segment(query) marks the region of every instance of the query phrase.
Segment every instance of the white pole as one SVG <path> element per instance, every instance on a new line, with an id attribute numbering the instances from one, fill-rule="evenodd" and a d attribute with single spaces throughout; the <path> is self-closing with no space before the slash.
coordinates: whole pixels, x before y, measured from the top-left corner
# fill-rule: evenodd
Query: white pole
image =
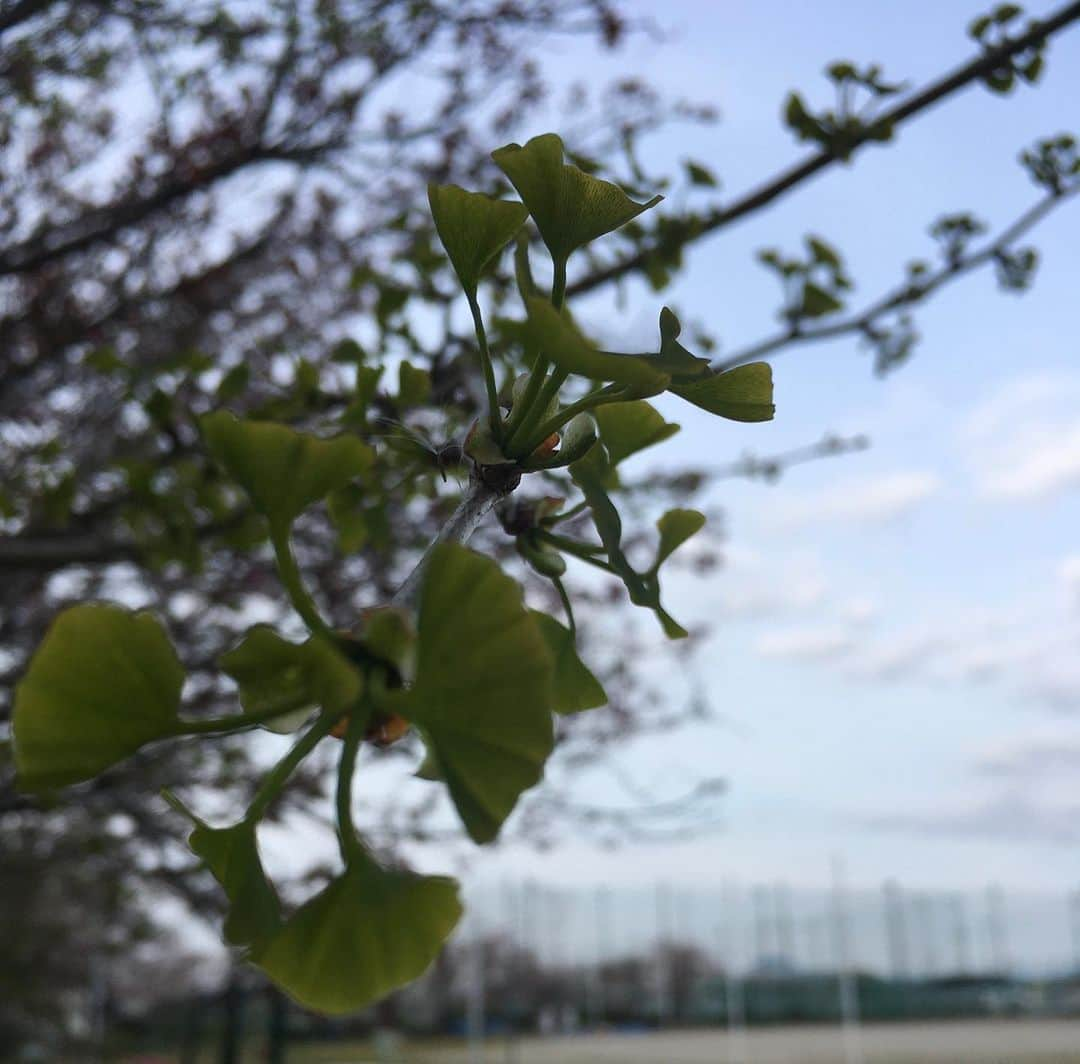
<path id="1" fill-rule="evenodd" d="M 739 893 L 736 885 L 728 881 L 723 887 L 722 896 L 723 919 L 721 929 L 727 1013 L 727 1052 L 728 1064 L 750 1064 L 751 1056 L 746 1026 L 744 994 L 741 975 L 742 963 L 742 942 Z"/>
<path id="2" fill-rule="evenodd" d="M 835 856 L 832 861 L 833 908 L 833 931 L 840 1002 L 841 1024 L 845 1064 L 864 1064 L 859 1015 L 857 990 L 850 959 L 847 901 L 844 885 L 844 873 L 842 860 Z"/>
<path id="3" fill-rule="evenodd" d="M 485 997 L 484 978 L 484 942 L 483 927 L 478 906 L 474 922 L 472 941 L 469 945 L 469 977 L 467 995 L 466 1022 L 469 1064 L 483 1064 L 484 1058 Z"/>

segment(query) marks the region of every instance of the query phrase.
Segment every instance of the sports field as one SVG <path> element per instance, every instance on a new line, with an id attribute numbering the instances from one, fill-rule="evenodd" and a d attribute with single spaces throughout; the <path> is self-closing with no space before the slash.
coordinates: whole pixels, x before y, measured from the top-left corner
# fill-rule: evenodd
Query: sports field
<path id="1" fill-rule="evenodd" d="M 615 1033 L 522 1040 L 511 1046 L 500 1040 L 490 1040 L 481 1058 L 484 1064 L 845 1064 L 850 1060 L 873 1064 L 1080 1064 L 1080 1020 L 1006 1020 L 987 1021 L 867 1025 L 861 1029 L 855 1056 L 847 1057 L 840 1029 L 832 1027 L 791 1027 L 752 1030 L 747 1034 L 741 1050 L 724 1032 L 696 1031 L 633 1035 Z M 314 1050 L 294 1049 L 289 1055 L 290 1064 L 372 1064 L 379 1060 L 404 1064 L 474 1064 L 465 1046 L 405 1046 L 381 1058 L 365 1047 L 350 1051 L 341 1046 L 324 1045 Z"/>

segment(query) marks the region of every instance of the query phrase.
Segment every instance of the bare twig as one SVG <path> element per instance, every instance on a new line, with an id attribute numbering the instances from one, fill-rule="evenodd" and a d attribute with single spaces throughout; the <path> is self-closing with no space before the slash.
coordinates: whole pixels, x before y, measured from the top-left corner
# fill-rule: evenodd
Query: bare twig
<path id="1" fill-rule="evenodd" d="M 771 203 L 824 169 L 849 157 L 851 152 L 886 129 L 894 130 L 904 122 L 1006 64 L 1013 57 L 1044 41 L 1080 18 L 1080 0 L 1076 0 L 1041 21 L 1034 22 L 1027 32 L 981 54 L 881 115 L 848 144 L 843 155 L 837 150 L 823 149 L 742 196 L 727 207 L 717 207 L 707 214 L 680 222 L 675 219 L 662 241 L 575 280 L 568 288 L 567 297 L 581 295 L 644 268 L 653 256 L 675 252 Z"/>
<path id="2" fill-rule="evenodd" d="M 787 329 L 740 349 L 713 367 L 713 373 L 720 373 L 774 354 L 786 347 L 822 341 L 853 333 L 866 333 L 878 319 L 892 312 L 910 307 L 922 302 L 936 290 L 969 272 L 993 261 L 1045 218 L 1052 210 L 1080 192 L 1080 181 L 1074 186 L 1042 198 L 992 240 L 973 253 L 956 258 L 938 271 L 903 283 L 870 304 L 858 314 L 811 329 Z"/>

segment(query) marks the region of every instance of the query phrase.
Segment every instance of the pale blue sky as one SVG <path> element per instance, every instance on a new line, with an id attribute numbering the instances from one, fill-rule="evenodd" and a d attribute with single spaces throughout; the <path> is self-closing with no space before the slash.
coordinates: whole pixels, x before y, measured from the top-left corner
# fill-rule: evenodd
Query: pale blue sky
<path id="1" fill-rule="evenodd" d="M 1080 882 L 1080 370 L 1077 344 L 1080 204 L 1073 202 L 1034 233 L 1042 258 L 1034 290 L 1021 297 L 998 293 L 989 270 L 957 283 L 916 315 L 922 341 L 910 363 L 881 381 L 853 340 L 788 352 L 775 361 L 777 420 L 761 427 L 720 423 L 686 405 L 662 404 L 684 432 L 638 465 L 729 459 L 745 449 L 765 453 L 816 440 L 826 431 L 869 433 L 870 452 L 792 470 L 778 486 L 723 481 L 710 498 L 727 509 L 726 567 L 706 577 L 677 576 L 666 596 L 677 618 L 711 623 L 715 633 L 698 662 L 714 703 L 735 726 L 704 726 L 627 751 L 620 760 L 671 793 L 692 773 L 728 776 L 727 830 L 692 843 L 610 853 L 570 844 L 543 858 L 543 875 L 570 883 L 651 881 L 659 874 L 685 883 L 777 878 L 810 884 L 826 881 L 830 854 L 843 854 L 851 881 L 870 884 L 888 876 L 940 886 L 973 886 L 991 881 L 1057 890 Z M 1003 99 L 975 86 L 901 130 L 897 147 L 865 150 L 849 168 L 831 170 L 770 210 L 698 245 L 666 301 L 704 322 L 731 348 L 771 332 L 777 300 L 774 280 L 753 262 L 753 250 L 770 244 L 794 251 L 805 232 L 819 233 L 842 250 L 857 281 L 856 306 L 900 278 L 905 261 L 935 252 L 926 226 L 942 212 L 971 209 L 997 229 L 1040 195 L 1015 160 L 1019 150 L 1044 135 L 1080 128 L 1080 28 L 1054 41 L 1044 82 Z M 647 155 L 662 168 L 688 155 L 713 167 L 731 197 L 806 153 L 778 122 L 781 100 L 795 86 L 812 102 L 829 102 L 821 68 L 834 58 L 881 62 L 886 75 L 920 86 L 974 52 L 964 28 L 985 3 L 722 2 L 638 0 L 637 9 L 669 30 L 664 45 L 640 38 L 608 61 L 567 40 L 545 56 L 548 71 L 601 80 L 618 71 L 633 72 L 671 92 L 717 104 L 723 120 L 708 129 L 676 128 L 648 140 Z M 639 287 L 618 317 L 607 297 L 580 306 L 590 326 L 651 338 L 661 299 Z M 477 876 L 540 872 L 535 855 L 505 851 L 476 859 Z M 1057 5 L 1031 3 L 1035 15 Z"/>

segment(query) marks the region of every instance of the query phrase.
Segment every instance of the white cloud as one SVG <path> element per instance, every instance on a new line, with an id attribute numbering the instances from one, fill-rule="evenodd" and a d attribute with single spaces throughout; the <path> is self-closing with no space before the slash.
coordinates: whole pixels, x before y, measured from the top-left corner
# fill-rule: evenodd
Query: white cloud
<path id="1" fill-rule="evenodd" d="M 1080 554 L 1066 556 L 1060 567 L 1060 577 L 1068 592 L 1075 597 L 1076 601 L 1080 603 Z"/>
<path id="2" fill-rule="evenodd" d="M 1080 664 L 1073 660 L 1043 660 L 1035 663 L 1029 674 L 1022 677 L 1018 687 L 1018 693 L 1022 699 L 1059 713 L 1069 714 L 1080 713 Z"/>
<path id="3" fill-rule="evenodd" d="M 761 636 L 756 643 L 756 649 L 761 656 L 771 658 L 782 658 L 806 661 L 816 661 L 834 659 L 843 656 L 856 645 L 852 637 L 845 629 L 811 626 L 770 632 Z"/>
<path id="4" fill-rule="evenodd" d="M 849 663 L 850 673 L 856 678 L 866 681 L 891 682 L 924 678 L 928 668 L 948 646 L 948 640 L 940 635 L 919 632 L 912 634 L 887 637 L 875 645 L 865 647 L 861 653 Z"/>
<path id="5" fill-rule="evenodd" d="M 720 615 L 731 618 L 764 619 L 786 616 L 818 607 L 825 601 L 827 584 L 819 558 L 805 552 L 767 558 L 759 553 L 733 544 L 725 553 L 725 570 L 719 574 L 714 586 L 717 601 L 713 608 Z"/>
<path id="6" fill-rule="evenodd" d="M 1044 782 L 1050 777 L 1063 775 L 1072 780 L 1080 776 L 1080 735 L 1044 734 L 999 743 L 988 749 L 976 759 L 974 767 L 977 774 L 989 777 L 1018 779 L 1035 783 Z"/>
<path id="7" fill-rule="evenodd" d="M 838 613 L 845 621 L 855 624 L 867 624 L 873 621 L 878 615 L 879 609 L 876 603 L 867 597 L 856 597 L 841 603 Z"/>
<path id="8" fill-rule="evenodd" d="M 969 416 L 964 430 L 976 489 L 984 498 L 1002 501 L 1019 501 L 1043 498 L 1080 484 L 1080 374 L 1047 374 L 1009 383 L 975 408 Z"/>
<path id="9" fill-rule="evenodd" d="M 982 491 L 987 497 L 1005 500 L 1041 498 L 1070 487 L 1080 486 L 1080 422 L 1072 426 L 1046 427 L 1030 430 L 1007 445 L 1001 464 L 996 468 L 985 471 L 981 480 Z"/>
<path id="10" fill-rule="evenodd" d="M 780 526 L 788 528 L 828 522 L 865 522 L 886 523 L 907 514 L 924 501 L 939 492 L 942 486 L 939 478 L 931 472 L 912 470 L 839 481 L 824 490 L 800 495 L 788 494 L 776 502 L 773 515 Z"/>
<path id="11" fill-rule="evenodd" d="M 950 807 L 938 803 L 932 808 L 896 814 L 891 813 L 865 818 L 864 823 L 870 828 L 949 838 L 979 838 L 999 841 L 1044 842 L 1073 845 L 1080 840 L 1080 804 L 1076 800 L 1060 802 L 1042 800 L 1036 801 L 1021 793 L 1007 792 L 990 798 L 972 799 L 956 802 Z"/>

